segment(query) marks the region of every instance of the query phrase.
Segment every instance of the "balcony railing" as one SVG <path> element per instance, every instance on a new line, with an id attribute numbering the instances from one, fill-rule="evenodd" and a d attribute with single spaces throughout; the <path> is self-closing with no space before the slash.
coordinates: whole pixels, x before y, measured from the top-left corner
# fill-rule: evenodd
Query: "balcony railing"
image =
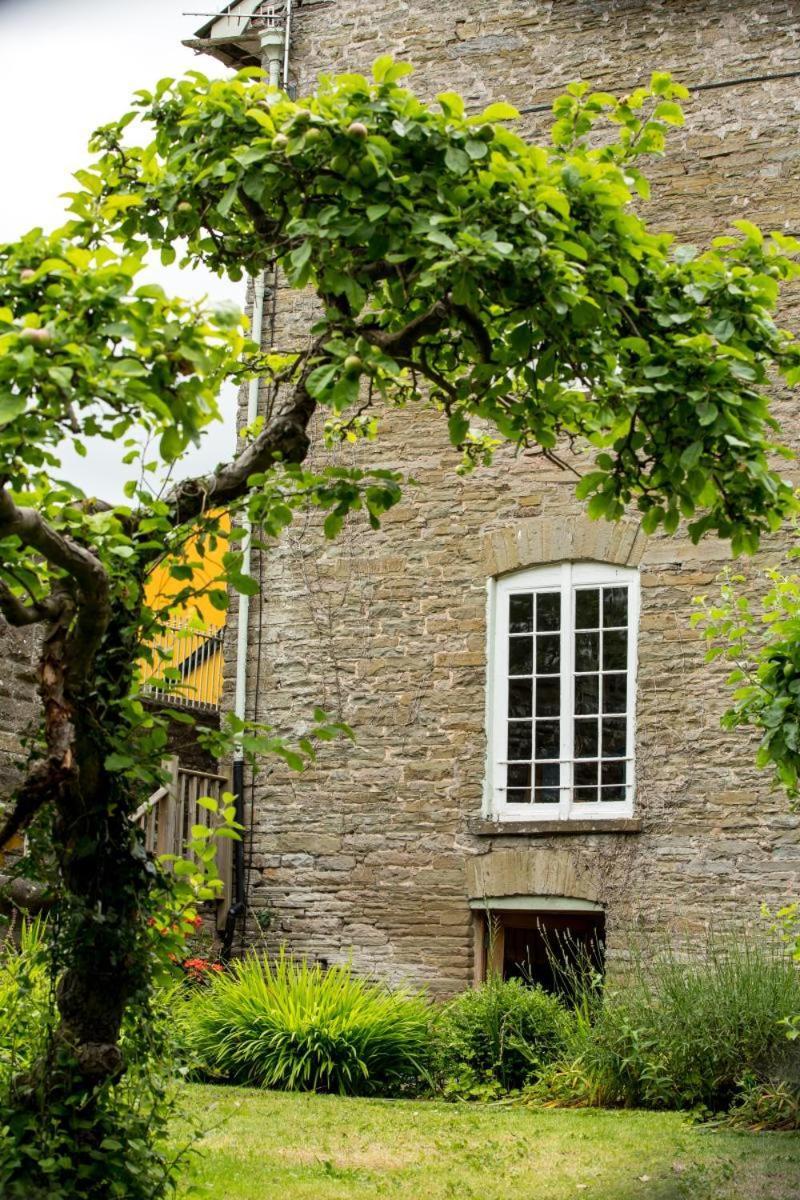
<path id="1" fill-rule="evenodd" d="M 219 712 L 222 696 L 223 674 L 223 629 L 199 630 L 188 620 L 173 619 L 165 630 L 150 643 L 154 652 L 153 663 L 142 663 L 142 692 L 165 703 L 182 708 Z"/>

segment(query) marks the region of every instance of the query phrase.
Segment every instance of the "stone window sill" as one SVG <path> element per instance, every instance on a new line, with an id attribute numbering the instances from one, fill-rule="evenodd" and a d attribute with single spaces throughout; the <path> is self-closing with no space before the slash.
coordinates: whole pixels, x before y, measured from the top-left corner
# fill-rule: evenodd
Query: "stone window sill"
<path id="1" fill-rule="evenodd" d="M 529 837 L 563 835 L 592 834 L 631 834 L 641 832 L 643 824 L 640 818 L 609 818 L 539 821 L 499 821 L 481 818 L 468 822 L 468 831 L 477 836 L 525 836 Z"/>

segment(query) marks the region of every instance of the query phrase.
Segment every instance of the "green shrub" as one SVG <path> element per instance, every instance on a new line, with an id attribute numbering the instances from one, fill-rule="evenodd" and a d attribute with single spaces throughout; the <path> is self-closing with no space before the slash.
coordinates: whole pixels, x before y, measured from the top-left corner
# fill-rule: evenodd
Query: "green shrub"
<path id="1" fill-rule="evenodd" d="M 53 955 L 47 923 L 39 919 L 20 923 L 18 946 L 8 937 L 0 946 L 0 1195 L 5 1200 L 152 1200 L 175 1194 L 185 1154 L 169 1144 L 168 1135 L 180 1110 L 173 1041 L 175 988 L 161 990 L 153 1005 L 146 994 L 125 1021 L 121 1043 L 126 1058 L 125 1074 L 94 1089 L 73 1073 L 74 1064 L 68 1047 L 53 1038 L 57 1017 L 51 972 Z M 74 1087 L 56 1105 L 46 1093 L 41 1063 L 47 1060 L 49 1072 L 74 1080 Z"/>
<path id="2" fill-rule="evenodd" d="M 741 1083 L 739 1092 L 729 1112 L 727 1123 L 735 1128 L 743 1128 L 757 1132 L 768 1130 L 783 1131 L 800 1131 L 800 1087 L 785 1080 L 762 1080 L 750 1074 Z"/>
<path id="3" fill-rule="evenodd" d="M 786 1037 L 785 1017 L 797 1011 L 800 980 L 790 957 L 780 946 L 760 944 L 749 937 L 710 940 L 702 955 L 683 959 L 669 947 L 646 963 L 634 956 L 630 970 L 620 984 L 610 984 L 586 1005 L 584 1019 L 576 1021 L 573 1039 L 563 1060 L 551 1067 L 530 1094 L 534 1100 L 568 1104 L 623 1105 L 657 1108 L 727 1110 L 739 1090 L 739 1082 L 748 1071 L 759 1075 L 786 1076 L 797 1053 Z"/>
<path id="4" fill-rule="evenodd" d="M 46 922 L 38 917 L 30 921 L 22 920 L 19 926 L 19 945 L 15 944 L 9 934 L 0 948 L 0 1086 L 6 1086 L 13 1075 L 24 1072 L 42 1053 L 54 1017 L 47 958 Z"/>
<path id="5" fill-rule="evenodd" d="M 309 1090 L 352 1094 L 385 1093 L 403 1089 L 426 1077 L 430 1052 L 430 1006 L 422 996 L 392 990 L 353 976 L 349 966 L 313 967 L 282 954 L 275 960 L 252 953 L 191 998 L 185 1009 L 188 1048 L 206 1071 L 227 1081 L 288 1090 Z"/>
<path id="6" fill-rule="evenodd" d="M 447 1094 L 459 1094 L 467 1098 L 483 1098 L 482 1088 L 493 1083 L 506 1090 L 518 1088 L 537 1076 L 543 1066 L 564 1053 L 570 1036 L 571 1017 L 558 999 L 537 986 L 527 987 L 518 979 L 504 980 L 493 976 L 480 987 L 464 992 L 441 1008 L 436 1024 L 436 1048 L 437 1072 Z"/>

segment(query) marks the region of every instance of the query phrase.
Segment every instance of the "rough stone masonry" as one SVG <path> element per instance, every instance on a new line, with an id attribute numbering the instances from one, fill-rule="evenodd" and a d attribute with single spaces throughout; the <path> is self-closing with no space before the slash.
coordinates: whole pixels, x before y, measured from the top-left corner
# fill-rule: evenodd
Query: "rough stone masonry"
<path id="1" fill-rule="evenodd" d="M 463 988 L 474 978 L 476 946 L 471 899 L 512 896 L 571 898 L 604 906 L 611 962 L 635 935 L 697 938 L 708 928 L 756 921 L 761 900 L 776 906 L 796 891 L 800 861 L 800 820 L 753 766 L 753 742 L 721 731 L 725 667 L 705 665 L 702 643 L 689 624 L 692 596 L 709 589 L 728 559 L 727 546 L 709 540 L 694 548 L 684 536 L 644 538 L 633 519 L 617 527 L 587 521 L 573 495 L 574 481 L 538 460 L 503 451 L 493 466 L 460 480 L 442 421 L 432 413 L 404 411 L 386 416 L 377 445 L 339 450 L 340 459 L 402 469 L 418 481 L 376 534 L 354 519 L 336 543 L 326 543 L 315 520 L 298 523 L 260 563 L 263 597 L 252 606 L 249 702 L 253 716 L 289 729 L 319 702 L 354 726 L 357 742 L 326 746 L 313 770 L 298 776 L 266 766 L 254 776 L 249 886 L 252 912 L 268 930 L 268 942 L 327 961 L 352 959 L 356 970 L 426 985 L 437 995 Z M 546 105 L 569 81 L 584 77 L 600 88 L 623 93 L 663 68 L 697 90 L 665 160 L 656 166 L 649 221 L 701 245 L 742 215 L 768 228 L 800 230 L 798 79 L 778 78 L 800 65 L 800 7 L 795 3 L 559 0 L 551 4 L 517 0 L 333 1 L 302 5 L 296 13 L 291 58 L 293 81 L 302 96 L 321 71 L 367 70 L 386 51 L 415 65 L 412 87 L 429 99 L 441 90 L 460 90 L 473 108 L 504 98 L 522 110 L 525 131 L 546 134 Z M 640 567 L 642 588 L 636 739 L 637 781 L 634 821 L 580 826 L 497 825 L 484 819 L 487 579 L 521 567 L 581 559 Z M 279 351 L 303 344 L 310 316 L 307 297 L 280 287 L 266 333 Z M 744 569 L 751 572 L 781 558 L 777 539 Z M 794 435 L 794 401 L 778 396 L 787 436 Z M 797 293 L 782 318 L 797 325 Z"/>

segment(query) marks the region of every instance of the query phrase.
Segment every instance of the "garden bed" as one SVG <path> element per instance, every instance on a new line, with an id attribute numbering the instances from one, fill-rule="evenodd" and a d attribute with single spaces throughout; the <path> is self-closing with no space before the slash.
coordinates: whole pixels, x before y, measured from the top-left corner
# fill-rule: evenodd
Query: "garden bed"
<path id="1" fill-rule="evenodd" d="M 205 1124 L 217 1126 L 201 1142 L 202 1155 L 189 1173 L 218 1200 L 261 1200 L 272 1195 L 284 1200 L 348 1200 L 385 1196 L 400 1200 L 633 1200 L 791 1200 L 800 1194 L 800 1133 L 748 1134 L 691 1125 L 683 1115 L 625 1110 L 542 1110 L 441 1102 L 359 1099 L 325 1095 L 270 1092 L 231 1087 L 191 1086 L 188 1091 L 191 1108 Z M 181 1196 L 193 1195 L 189 1183 Z"/>

